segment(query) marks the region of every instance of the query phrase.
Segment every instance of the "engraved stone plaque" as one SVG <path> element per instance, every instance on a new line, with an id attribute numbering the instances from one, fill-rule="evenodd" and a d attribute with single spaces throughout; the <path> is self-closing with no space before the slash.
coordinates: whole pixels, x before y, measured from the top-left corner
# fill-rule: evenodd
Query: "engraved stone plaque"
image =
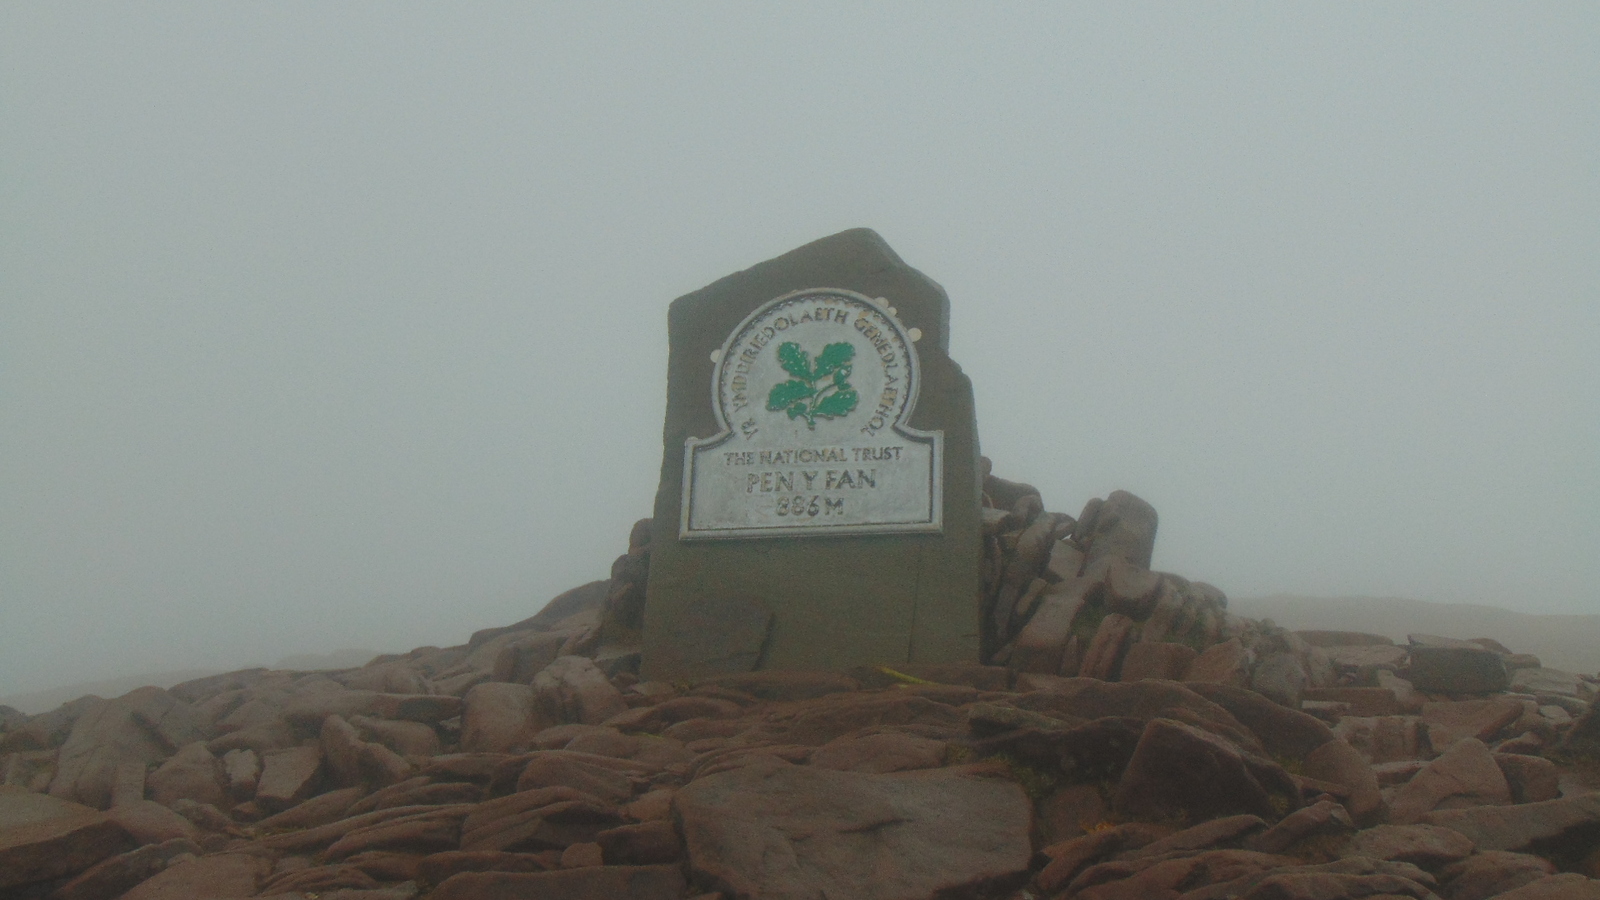
<path id="1" fill-rule="evenodd" d="M 709 392 L 720 432 L 708 438 L 690 438 L 685 443 L 681 539 L 705 539 L 941 531 L 943 433 L 918 431 L 906 424 L 916 405 L 920 374 L 915 342 L 921 333 L 903 326 L 888 298 L 873 299 L 845 289 L 819 288 L 791 292 L 761 305 L 735 328 L 718 351 Z"/>
<path id="2" fill-rule="evenodd" d="M 949 354 L 950 300 L 938 284 L 907 264 L 872 230 L 853 229 L 818 240 L 724 277 L 671 302 L 667 312 L 669 350 L 660 478 L 651 529 L 648 584 L 640 629 L 641 677 L 650 680 L 694 679 L 733 671 L 975 662 L 979 656 L 982 531 L 979 451 L 971 383 Z"/>

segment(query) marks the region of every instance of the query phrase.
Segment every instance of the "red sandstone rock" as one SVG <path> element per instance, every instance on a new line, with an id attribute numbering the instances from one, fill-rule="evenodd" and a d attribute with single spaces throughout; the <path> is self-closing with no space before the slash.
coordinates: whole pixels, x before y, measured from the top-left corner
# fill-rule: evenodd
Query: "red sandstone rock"
<path id="1" fill-rule="evenodd" d="M 1062 655 L 1077 618 L 1086 603 L 1090 591 L 1098 584 L 1094 581 L 1077 577 L 1047 587 L 1041 596 L 1036 611 L 1016 636 L 1010 667 L 1022 672 L 1056 674 L 1062 666 Z"/>
<path id="2" fill-rule="evenodd" d="M 1459 833 L 1439 826 L 1422 824 L 1406 825 L 1381 825 L 1361 831 L 1341 851 L 1342 856 L 1356 856 L 1380 860 L 1395 860 L 1411 863 L 1426 869 L 1435 869 L 1464 859 L 1472 854 L 1475 848 L 1472 841 Z"/>
<path id="3" fill-rule="evenodd" d="M 684 879 L 677 866 L 604 866 L 545 873 L 466 872 L 452 876 L 439 885 L 430 896 L 430 900 L 525 900 L 532 897 L 541 900 L 615 900 L 626 897 L 630 900 L 677 900 L 683 895 Z"/>
<path id="4" fill-rule="evenodd" d="M 1513 803 L 1529 803 L 1556 799 L 1560 796 L 1559 771 L 1554 763 L 1542 757 L 1507 753 L 1495 753 L 1495 759 L 1511 790 Z"/>
<path id="5" fill-rule="evenodd" d="M 1115 680 L 1130 640 L 1135 622 L 1130 617 L 1112 612 L 1104 618 L 1085 651 L 1080 670 L 1082 676 L 1106 680 Z"/>
<path id="6" fill-rule="evenodd" d="M 744 898 L 872 897 L 876 900 L 921 900 L 939 893 L 971 889 L 1017 877 L 1028 868 L 1031 807 L 1016 783 L 960 769 L 876 775 L 830 771 L 769 762 L 696 780 L 678 793 L 674 806 L 682 823 L 692 869 L 697 877 Z"/>
<path id="7" fill-rule="evenodd" d="M 1414 823 L 1448 799 L 1456 799 L 1459 805 L 1481 806 L 1485 805 L 1504 806 L 1511 802 L 1510 789 L 1492 754 L 1482 742 L 1472 737 L 1458 742 L 1397 790 L 1392 803 L 1391 821 L 1402 824 Z"/>
<path id="8" fill-rule="evenodd" d="M 1394 762 L 1404 762 L 1434 756 L 1428 726 L 1415 716 L 1358 717 L 1346 715 L 1333 730 L 1370 763 L 1377 765 Z"/>
<path id="9" fill-rule="evenodd" d="M 315 791 L 322 769 L 321 750 L 313 745 L 269 752 L 264 756 L 263 769 L 257 788 L 256 801 L 263 809 L 273 811 L 285 809 L 311 796 Z"/>
<path id="10" fill-rule="evenodd" d="M 321 794 L 259 821 L 256 827 L 268 830 L 282 830 L 314 827 L 336 821 L 342 818 L 365 793 L 364 787 L 356 786 Z M 354 810 L 360 813 L 367 810 Z"/>
<path id="11" fill-rule="evenodd" d="M 1600 792 L 1548 801 L 1504 807 L 1480 807 L 1434 811 L 1423 816 L 1423 822 L 1446 827 L 1465 835 L 1481 850 L 1502 850 L 1525 851 L 1537 843 L 1558 839 L 1571 834 L 1584 834 L 1600 827 Z"/>
<path id="12" fill-rule="evenodd" d="M 87 708 L 74 722 L 71 733 L 59 750 L 57 771 L 49 789 L 52 795 L 102 809 L 110 805 L 117 765 L 126 762 L 145 765 L 159 762 L 180 747 L 204 738 L 189 705 L 158 688 L 141 688 L 115 700 L 102 701 Z"/>
<path id="13" fill-rule="evenodd" d="M 1488 744 L 1505 735 L 1505 731 L 1524 714 L 1523 704 L 1503 697 L 1483 700 L 1425 702 L 1422 709 L 1422 719 L 1427 725 L 1432 746 L 1441 752 L 1459 740 L 1471 738 Z"/>
<path id="14" fill-rule="evenodd" d="M 0 890 L 75 874 L 107 858 L 130 848 L 133 843 L 126 831 L 103 814 L 80 804 L 10 786 L 0 786 Z"/>
<path id="15" fill-rule="evenodd" d="M 1181 681 L 1198 654 L 1187 645 L 1172 643 L 1149 643 L 1141 641 L 1128 646 L 1122 665 L 1119 680 L 1129 682 L 1147 679 Z"/>
<path id="16" fill-rule="evenodd" d="M 1498 900 L 1600 900 L 1600 882 L 1574 872 L 1547 876 L 1496 896 Z"/>
<path id="17" fill-rule="evenodd" d="M 135 887 L 122 896 L 122 900 L 222 900 L 255 896 L 260 883 L 270 870 L 271 863 L 263 858 L 242 854 L 222 854 L 177 863 Z"/>
<path id="18" fill-rule="evenodd" d="M 1243 686 L 1249 681 L 1250 654 L 1236 637 L 1230 639 L 1208 647 L 1190 666 L 1184 680 L 1188 682 L 1204 682 Z"/>
<path id="19" fill-rule="evenodd" d="M 200 855 L 203 850 L 191 841 L 179 839 L 144 847 L 106 859 L 79 874 L 56 891 L 52 900 L 113 900 L 165 868 L 171 859 L 181 854 Z"/>
<path id="20" fill-rule="evenodd" d="M 682 857 L 682 843 L 672 822 L 663 820 L 621 826 L 597 833 L 595 842 L 602 848 L 605 863 L 609 865 L 646 865 L 670 863 Z"/>
<path id="21" fill-rule="evenodd" d="M 206 747 L 205 742 L 195 742 L 185 746 L 163 763 L 147 778 L 147 789 L 152 800 L 167 805 L 179 799 L 190 799 L 200 803 L 223 804 L 225 798 L 219 762 Z"/>
<path id="22" fill-rule="evenodd" d="M 109 817 L 140 844 L 159 844 L 173 839 L 198 840 L 200 836 L 199 831 L 190 821 L 168 808 L 152 801 L 143 800 L 117 806 L 108 813 Z"/>
<path id="23" fill-rule="evenodd" d="M 877 773 L 936 768 L 943 764 L 946 746 L 945 742 L 899 733 L 882 733 L 856 737 L 838 738 L 817 749 L 811 756 L 811 764 L 817 767 L 842 771 Z"/>
<path id="24" fill-rule="evenodd" d="M 1113 803 L 1116 810 L 1125 815 L 1156 819 L 1185 815 L 1190 821 L 1236 814 L 1251 814 L 1271 819 L 1277 816 L 1271 797 L 1247 766 L 1239 748 L 1206 731 L 1169 719 L 1155 718 L 1146 727 L 1118 785 Z"/>
<path id="25" fill-rule="evenodd" d="M 549 722 L 580 722 L 586 724 L 599 724 L 627 708 L 620 694 L 590 659 L 577 656 L 565 656 L 559 658 L 535 676 L 534 685 L 540 710 Z"/>
<path id="26" fill-rule="evenodd" d="M 461 749 L 466 752 L 515 752 L 528 749 L 541 726 L 552 723 L 538 716 L 534 689 L 529 685 L 489 682 L 472 687 L 464 697 L 462 718 Z"/>
<path id="27" fill-rule="evenodd" d="M 1382 811 L 1383 801 L 1376 775 L 1371 766 L 1344 740 L 1336 738 L 1306 754 L 1301 769 L 1306 776 L 1340 785 L 1347 791 L 1344 805 L 1357 824 L 1368 825 L 1376 821 Z"/>
<path id="28" fill-rule="evenodd" d="M 1450 900 L 1481 900 L 1502 894 L 1555 873 L 1557 868 L 1549 861 L 1533 855 L 1504 851 L 1484 851 L 1447 866 L 1440 871 L 1440 879 L 1446 886 L 1445 896 Z"/>

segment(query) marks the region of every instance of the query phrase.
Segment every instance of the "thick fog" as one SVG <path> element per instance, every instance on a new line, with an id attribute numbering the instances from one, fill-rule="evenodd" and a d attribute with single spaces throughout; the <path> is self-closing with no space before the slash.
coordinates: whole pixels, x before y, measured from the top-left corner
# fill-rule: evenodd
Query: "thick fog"
<path id="1" fill-rule="evenodd" d="M 1209 581 L 1231 594 L 1398 595 L 1541 612 L 1600 613 L 1600 6 L 1593 4 L 1278 5 L 631 4 L 8 4 L 0 9 L 0 695 L 117 674 L 272 663 L 287 654 L 461 643 L 472 630 L 521 620 L 562 589 L 606 575 L 634 520 L 650 513 L 660 465 L 668 302 L 715 279 L 840 229 L 868 225 L 951 294 L 951 352 L 975 382 L 982 445 L 1000 475 L 1034 483 L 1058 512 L 1124 487 L 1160 510 L 1156 567 Z"/>

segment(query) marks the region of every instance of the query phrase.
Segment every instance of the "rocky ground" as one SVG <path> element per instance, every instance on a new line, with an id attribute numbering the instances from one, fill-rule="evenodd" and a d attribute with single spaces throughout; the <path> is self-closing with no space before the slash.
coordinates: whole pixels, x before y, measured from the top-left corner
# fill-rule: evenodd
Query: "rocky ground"
<path id="1" fill-rule="evenodd" d="M 0 899 L 413 898 L 492 900 L 496 898 L 1145 898 L 1304 900 L 1377 897 L 1533 900 L 1600 897 L 1600 728 L 1595 678 L 1547 669 L 1494 643 L 1417 635 L 1404 647 L 1372 634 L 1291 631 L 1229 615 L 1220 590 L 1148 569 L 1156 515 L 1138 497 L 1118 492 L 1073 517 L 1045 512 L 1031 488 L 989 478 L 984 664 L 826 672 L 734 672 L 690 683 L 639 682 L 636 652 L 615 637 L 633 633 L 648 569 L 649 525 L 637 525 L 611 579 L 573 590 L 525 623 L 478 632 L 462 647 L 428 647 L 337 672 L 246 670 L 108 699 L 86 697 L 36 717 L 0 709 Z"/>

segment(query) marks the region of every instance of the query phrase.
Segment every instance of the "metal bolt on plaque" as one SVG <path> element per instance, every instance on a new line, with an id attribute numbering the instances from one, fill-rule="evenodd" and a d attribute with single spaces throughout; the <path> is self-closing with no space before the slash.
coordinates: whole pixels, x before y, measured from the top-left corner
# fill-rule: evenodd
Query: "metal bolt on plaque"
<path id="1" fill-rule="evenodd" d="M 716 352 L 710 396 L 720 431 L 713 436 L 686 440 L 680 537 L 687 540 L 942 531 L 942 432 L 913 430 L 907 423 L 916 405 L 919 377 L 915 329 L 905 329 L 890 306 L 855 292 L 831 287 L 795 291 L 764 303 L 742 321 Z"/>

